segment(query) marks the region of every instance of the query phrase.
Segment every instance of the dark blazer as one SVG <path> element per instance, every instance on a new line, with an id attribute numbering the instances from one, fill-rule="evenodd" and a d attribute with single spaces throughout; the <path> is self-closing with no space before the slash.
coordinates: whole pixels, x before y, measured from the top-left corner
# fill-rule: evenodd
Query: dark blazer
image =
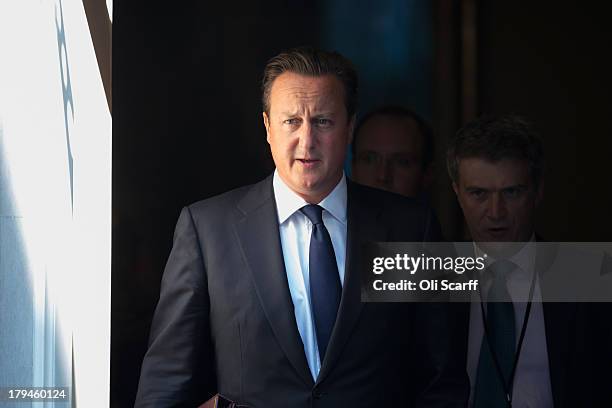
<path id="1" fill-rule="evenodd" d="M 612 303 L 543 302 L 544 321 L 551 387 L 554 408 L 591 407 L 612 407 Z M 535 268 L 539 275 L 541 292 L 543 299 L 549 298 L 555 280 L 554 271 L 550 267 L 556 257 L 556 246 L 552 243 L 548 245 L 538 245 Z M 455 304 L 455 311 L 463 310 L 463 317 L 458 317 L 459 321 L 463 320 L 464 334 L 464 358 L 467 357 L 468 332 L 470 313 L 469 304 Z M 575 271 L 578 283 L 581 271 Z M 541 243 L 542 239 L 538 237 L 537 241 Z"/>
<path id="2" fill-rule="evenodd" d="M 136 407 L 197 406 L 217 392 L 251 407 L 355 407 L 398 406 L 463 406 L 468 394 L 467 377 L 448 329 L 447 305 L 387 304 L 364 304 L 360 302 L 360 282 L 357 262 L 361 244 L 366 241 L 418 241 L 439 239 L 439 227 L 430 210 L 417 202 L 348 182 L 348 208 L 347 261 L 344 286 L 337 319 L 318 379 L 314 381 L 309 370 L 296 323 L 281 250 L 278 221 L 271 176 L 262 182 L 235 190 L 184 208 L 177 223 L 173 247 L 163 276 L 161 292 L 150 335 L 150 346 L 143 362 Z"/>
<path id="3" fill-rule="evenodd" d="M 543 303 L 553 401 L 555 408 L 588 407 L 612 407 L 612 312 L 611 303 Z"/>
<path id="4" fill-rule="evenodd" d="M 612 303 L 568 302 L 545 302 L 543 307 L 553 401 L 555 408 L 588 407 L 612 407 L 612 337 Z M 554 282 L 556 275 L 548 268 L 556 256 L 556 244 L 540 245 L 536 257 L 536 269 L 540 274 L 543 299 L 548 297 L 547 288 L 547 278 Z M 576 284 L 580 284 L 580 274 L 586 271 L 574 270 Z M 544 242 L 539 236 L 536 241 Z"/>

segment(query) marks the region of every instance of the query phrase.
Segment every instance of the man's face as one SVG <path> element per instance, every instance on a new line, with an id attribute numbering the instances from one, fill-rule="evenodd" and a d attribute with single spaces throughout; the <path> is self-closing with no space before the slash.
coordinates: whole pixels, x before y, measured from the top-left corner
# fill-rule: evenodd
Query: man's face
<path id="1" fill-rule="evenodd" d="M 353 161 L 352 178 L 358 183 L 408 196 L 415 196 L 430 183 L 431 173 L 429 169 L 424 169 L 422 165 L 423 157 L 424 140 L 415 121 L 410 118 L 385 115 L 375 115 L 360 128 Z"/>
<path id="2" fill-rule="evenodd" d="M 462 209 L 473 240 L 477 242 L 524 242 L 529 241 L 534 231 L 535 211 L 542 197 L 542 182 L 536 187 L 529 172 L 528 164 L 523 160 L 505 159 L 495 162 L 477 158 L 466 158 L 459 161 L 458 180 L 453 186 Z"/>
<path id="3" fill-rule="evenodd" d="M 315 77 L 305 76 L 286 71 L 274 80 L 270 93 L 269 116 L 264 111 L 263 116 L 267 134 L 267 138 L 278 173 L 284 182 L 295 192 L 310 203 L 318 203 L 333 190 L 342 176 L 345 153 L 352 136 L 353 118 L 348 118 L 344 103 L 344 91 L 342 83 L 333 75 Z"/>

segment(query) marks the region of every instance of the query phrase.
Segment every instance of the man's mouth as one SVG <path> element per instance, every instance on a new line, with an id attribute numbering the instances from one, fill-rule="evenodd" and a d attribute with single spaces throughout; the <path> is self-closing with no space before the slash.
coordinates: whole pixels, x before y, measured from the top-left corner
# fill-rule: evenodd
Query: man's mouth
<path id="1" fill-rule="evenodd" d="M 317 159 L 305 159 L 301 158 L 303 159 L 295 159 L 299 162 L 305 165 L 312 165 L 321 161 Z"/>
<path id="2" fill-rule="evenodd" d="M 490 227 L 485 230 L 492 236 L 495 237 L 499 237 L 505 235 L 508 231 L 508 227 Z"/>

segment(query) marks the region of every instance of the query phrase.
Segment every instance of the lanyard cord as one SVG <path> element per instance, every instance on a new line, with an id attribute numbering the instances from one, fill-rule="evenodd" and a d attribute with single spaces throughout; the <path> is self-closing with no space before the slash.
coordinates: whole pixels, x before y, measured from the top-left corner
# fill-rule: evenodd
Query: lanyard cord
<path id="1" fill-rule="evenodd" d="M 534 290 L 536 277 L 536 271 L 534 271 L 529 293 L 529 297 L 524 316 L 521 330 L 512 368 L 508 382 L 505 381 L 501 366 L 495 352 L 492 346 L 483 303 L 482 294 L 479 287 L 478 292 L 481 300 L 480 305 L 486 340 L 488 344 L 498 376 L 502 384 L 506 397 L 506 401 L 509 408 L 512 408 L 512 394 L 514 379 L 521 351 L 523 344 L 531 309 Z"/>

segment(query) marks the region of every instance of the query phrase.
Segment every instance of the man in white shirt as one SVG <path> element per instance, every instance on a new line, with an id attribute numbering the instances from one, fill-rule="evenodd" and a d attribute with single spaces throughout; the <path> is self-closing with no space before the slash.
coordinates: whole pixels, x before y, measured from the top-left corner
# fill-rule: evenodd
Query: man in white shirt
<path id="1" fill-rule="evenodd" d="M 543 303 L 539 277 L 545 256 L 537 251 L 535 228 L 536 209 L 543 196 L 543 150 L 538 137 L 530 124 L 517 115 L 485 116 L 469 123 L 458 132 L 448 148 L 447 163 L 450 176 L 478 255 L 488 254 L 487 267 L 483 272 L 480 298 L 473 298 L 469 310 L 469 321 L 466 325 L 467 347 L 467 369 L 471 385 L 469 406 L 477 408 L 513 407 L 517 408 L 530 407 L 545 408 L 583 406 L 608 406 L 611 399 L 603 384 L 611 379 L 604 368 L 611 361 L 609 349 L 600 339 L 609 338 L 610 329 L 601 330 L 599 323 L 603 309 L 586 304 Z"/>
<path id="2" fill-rule="evenodd" d="M 395 406 L 450 407 L 464 405 L 467 398 L 467 380 L 454 346 L 446 309 L 440 305 L 364 304 L 360 302 L 359 254 L 366 241 L 429 241 L 439 239 L 439 228 L 430 209 L 421 203 L 348 182 L 342 171 L 345 153 L 352 136 L 357 94 L 357 75 L 349 62 L 338 54 L 300 47 L 270 59 L 263 74 L 263 119 L 276 169 L 273 175 L 262 181 L 185 207 L 177 224 L 173 248 L 165 272 L 151 333 L 150 346 L 143 362 L 136 407 L 196 406 L 217 392 L 249 407 L 350 407 Z"/>

